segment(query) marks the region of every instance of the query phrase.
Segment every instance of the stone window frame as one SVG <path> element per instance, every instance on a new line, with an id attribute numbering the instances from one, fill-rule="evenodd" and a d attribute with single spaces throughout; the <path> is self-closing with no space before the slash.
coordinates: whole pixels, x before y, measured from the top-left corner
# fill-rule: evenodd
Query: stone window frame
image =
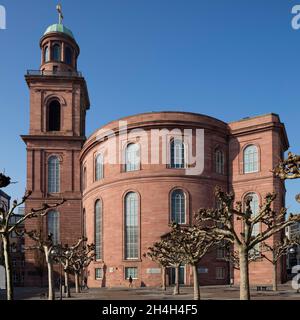
<path id="1" fill-rule="evenodd" d="M 122 148 L 122 167 L 121 171 L 125 173 L 130 173 L 137 172 L 142 170 L 142 165 L 141 161 L 142 157 L 142 148 L 141 143 L 136 140 L 129 140 L 127 141 L 126 141 Z M 140 160 L 139 162 L 138 169 L 128 171 L 127 168 L 127 148 L 131 145 L 138 145 L 139 149 Z"/>
<path id="2" fill-rule="evenodd" d="M 169 216 L 168 220 L 170 225 L 172 222 L 172 195 L 174 191 L 179 190 L 183 191 L 183 192 L 185 195 L 185 218 L 185 224 L 179 224 L 182 226 L 189 226 L 191 222 L 191 216 L 190 218 L 191 209 L 190 211 L 191 203 L 191 196 L 188 190 L 185 188 L 181 186 L 176 186 L 172 188 L 169 193 Z"/>
<path id="3" fill-rule="evenodd" d="M 99 182 L 104 179 L 105 175 L 105 163 L 104 156 L 103 152 L 96 152 L 95 154 L 94 152 L 93 162 L 93 166 L 94 172 L 93 176 L 94 178 L 94 182 Z M 98 180 L 97 177 L 97 168 L 98 170 L 97 163 L 97 159 L 101 156 L 102 158 L 102 162 L 101 167 L 102 165 L 101 172 L 101 176 Z"/>
<path id="4" fill-rule="evenodd" d="M 213 152 L 213 172 L 219 175 L 226 175 L 227 171 L 226 169 L 227 161 L 226 157 L 227 155 L 225 151 L 224 152 L 224 147 L 218 144 L 214 147 Z M 221 152 L 223 157 L 223 161 L 222 172 L 218 172 L 217 167 L 217 161 L 216 154 L 219 150 Z"/>
<path id="5" fill-rule="evenodd" d="M 58 153 L 48 153 L 46 159 L 46 186 L 45 186 L 48 195 L 57 196 L 59 196 L 62 192 L 62 183 L 63 162 L 63 158 L 62 154 Z M 51 157 L 54 157 L 58 158 L 59 162 L 59 192 L 49 192 L 49 161 Z"/>
<path id="6" fill-rule="evenodd" d="M 183 132 L 180 136 L 179 134 L 177 135 L 175 134 L 167 135 L 167 166 L 166 164 L 167 169 L 178 170 L 185 170 L 189 168 L 189 163 L 188 159 L 189 153 L 189 148 L 190 146 L 184 141 L 184 137 Z M 172 167 L 171 160 L 172 160 L 171 153 L 172 155 L 171 147 L 172 149 L 172 144 L 176 139 L 181 140 L 181 141 L 184 146 L 184 166 L 181 168 L 176 168 Z"/>
<path id="7" fill-rule="evenodd" d="M 95 261 L 97 262 L 101 262 L 103 261 L 104 253 L 104 248 L 103 244 L 104 236 L 103 238 L 104 232 L 103 233 L 104 229 L 103 227 L 104 215 L 103 216 L 104 209 L 104 203 L 101 197 L 99 197 L 95 199 L 93 203 L 93 215 L 94 233 L 94 237 L 93 237 L 95 245 Z M 96 254 L 96 205 L 99 201 L 101 205 L 101 214 L 100 212 L 101 217 L 101 221 L 102 225 L 101 224 L 100 243 L 100 257 L 101 258 L 97 259 Z"/>
<path id="8" fill-rule="evenodd" d="M 261 172 L 261 149 L 259 144 L 254 142 L 249 142 L 244 145 L 241 151 L 241 166 L 240 168 L 241 174 L 246 175 L 256 174 L 260 172 Z M 252 147 L 250 146 L 255 146 L 257 149 L 257 171 L 249 172 L 245 172 L 245 152 L 248 147 Z"/>
<path id="9" fill-rule="evenodd" d="M 123 262 L 127 263 L 134 262 L 140 262 L 141 260 L 141 208 L 141 195 L 139 191 L 135 189 L 128 189 L 123 193 L 122 198 L 122 228 L 122 248 Z M 133 193 L 137 194 L 138 198 L 138 233 L 137 231 L 138 237 L 138 242 L 137 246 L 138 250 L 138 257 L 136 258 L 126 258 L 126 229 L 125 231 L 126 225 L 126 201 L 125 201 L 128 194 L 131 194 L 129 193 Z"/>
<path id="10" fill-rule="evenodd" d="M 248 192 L 244 192 L 242 196 L 242 207 L 244 211 L 245 209 L 245 201 L 248 196 L 252 194 L 255 194 L 257 196 L 258 204 L 258 211 L 262 203 L 262 197 L 260 193 L 261 192 L 255 191 L 246 191 Z M 262 231 L 262 223 L 260 222 L 258 226 L 258 233 L 261 233 Z M 261 244 L 259 243 L 257 248 L 256 249 L 258 252 L 259 254 L 261 251 Z M 241 230 L 243 226 L 241 221 Z"/>

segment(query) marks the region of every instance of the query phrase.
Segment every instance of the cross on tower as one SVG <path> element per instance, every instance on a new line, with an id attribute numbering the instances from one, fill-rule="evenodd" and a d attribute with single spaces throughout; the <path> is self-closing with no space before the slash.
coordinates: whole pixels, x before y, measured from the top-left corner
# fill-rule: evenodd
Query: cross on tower
<path id="1" fill-rule="evenodd" d="M 57 12 L 58 10 L 59 16 L 59 24 L 62 24 L 64 17 L 63 18 L 62 8 L 61 4 L 58 4 L 56 7 Z"/>

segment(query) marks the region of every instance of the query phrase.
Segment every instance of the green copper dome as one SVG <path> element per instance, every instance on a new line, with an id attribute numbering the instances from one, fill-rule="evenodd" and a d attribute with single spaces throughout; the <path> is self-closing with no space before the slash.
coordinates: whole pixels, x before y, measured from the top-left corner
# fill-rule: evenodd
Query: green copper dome
<path id="1" fill-rule="evenodd" d="M 61 24 L 54 24 L 50 26 L 49 26 L 45 32 L 44 35 L 49 34 L 47 33 L 58 32 L 63 33 L 69 36 L 74 39 L 74 36 L 71 30 L 70 30 L 63 25 Z"/>

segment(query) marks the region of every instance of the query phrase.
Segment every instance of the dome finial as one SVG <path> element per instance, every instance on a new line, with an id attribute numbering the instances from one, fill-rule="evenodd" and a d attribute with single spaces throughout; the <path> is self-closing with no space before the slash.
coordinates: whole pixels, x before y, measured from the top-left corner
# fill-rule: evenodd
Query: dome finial
<path id="1" fill-rule="evenodd" d="M 56 7 L 57 12 L 58 10 L 59 16 L 59 24 L 62 24 L 64 17 L 63 18 L 62 8 L 61 4 L 58 4 Z"/>

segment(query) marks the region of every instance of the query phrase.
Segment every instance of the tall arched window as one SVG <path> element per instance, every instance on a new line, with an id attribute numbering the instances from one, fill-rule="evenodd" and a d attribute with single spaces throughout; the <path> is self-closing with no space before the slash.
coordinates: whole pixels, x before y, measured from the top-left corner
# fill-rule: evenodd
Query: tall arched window
<path id="1" fill-rule="evenodd" d="M 87 235 L 86 228 L 86 211 L 87 210 L 83 209 L 83 223 L 82 221 L 83 229 L 83 237 L 87 238 L 86 237 Z"/>
<path id="2" fill-rule="evenodd" d="M 71 48 L 70 47 L 66 47 L 65 50 L 65 63 L 71 65 L 72 65 L 73 56 L 73 52 Z"/>
<path id="3" fill-rule="evenodd" d="M 170 167 L 178 169 L 185 168 L 185 146 L 182 140 L 180 139 L 172 139 L 171 143 L 170 144 Z"/>
<path id="4" fill-rule="evenodd" d="M 52 236 L 53 244 L 56 245 L 60 243 L 60 227 L 59 214 L 57 211 L 53 210 L 51 210 L 47 215 L 47 228 L 48 234 L 52 234 Z"/>
<path id="5" fill-rule="evenodd" d="M 101 260 L 102 258 L 102 230 L 103 226 L 102 219 L 102 202 L 99 200 L 97 200 L 95 204 L 95 250 L 96 260 Z"/>
<path id="6" fill-rule="evenodd" d="M 215 154 L 215 172 L 219 174 L 224 174 L 225 172 L 225 165 L 224 152 L 222 150 L 218 149 L 216 149 Z"/>
<path id="7" fill-rule="evenodd" d="M 56 100 L 54 100 L 49 104 L 48 109 L 48 131 L 52 132 L 56 131 L 60 131 L 61 127 L 61 107 L 60 103 Z"/>
<path id="8" fill-rule="evenodd" d="M 249 173 L 258 172 L 259 169 L 258 164 L 258 148 L 254 145 L 250 145 L 244 149 L 244 154 L 243 158 L 244 162 L 244 173 Z"/>
<path id="9" fill-rule="evenodd" d="M 48 160 L 48 193 L 59 193 L 60 191 L 60 161 L 58 157 L 56 156 L 51 156 Z"/>
<path id="10" fill-rule="evenodd" d="M 259 213 L 260 208 L 259 207 L 259 198 L 257 194 L 255 193 L 250 193 L 245 196 L 244 203 L 244 205 L 249 198 L 251 199 L 250 205 L 253 217 L 256 217 Z M 260 232 L 260 223 L 256 223 L 253 228 L 252 232 L 252 236 L 257 236 Z M 259 250 L 259 244 L 255 246 L 254 251 L 257 251 Z M 259 252 L 255 252 L 257 253 Z"/>
<path id="11" fill-rule="evenodd" d="M 131 192 L 126 195 L 125 200 L 125 259 L 138 259 L 139 256 L 138 251 L 138 217 L 139 205 L 138 196 L 135 192 Z"/>
<path id="12" fill-rule="evenodd" d="M 140 148 L 139 144 L 132 144 L 134 143 L 127 145 L 126 149 L 125 150 L 125 171 L 128 172 L 140 170 Z"/>
<path id="13" fill-rule="evenodd" d="M 103 168 L 104 170 L 104 161 L 103 156 L 104 155 L 100 154 L 95 158 L 95 181 L 99 181 L 99 180 L 103 179 L 104 175 Z"/>
<path id="14" fill-rule="evenodd" d="M 44 62 L 49 62 L 50 60 L 50 51 L 48 46 L 46 46 L 44 52 Z"/>
<path id="15" fill-rule="evenodd" d="M 186 196 L 183 190 L 177 189 L 179 190 L 174 190 L 171 195 L 171 218 L 172 222 L 175 222 L 179 224 L 186 224 Z"/>
<path id="16" fill-rule="evenodd" d="M 87 171 L 86 167 L 83 167 L 82 172 L 82 189 L 83 191 L 86 190 L 87 186 Z"/>
<path id="17" fill-rule="evenodd" d="M 60 62 L 61 60 L 61 48 L 59 44 L 55 44 L 52 48 L 52 59 L 55 61 Z"/>

